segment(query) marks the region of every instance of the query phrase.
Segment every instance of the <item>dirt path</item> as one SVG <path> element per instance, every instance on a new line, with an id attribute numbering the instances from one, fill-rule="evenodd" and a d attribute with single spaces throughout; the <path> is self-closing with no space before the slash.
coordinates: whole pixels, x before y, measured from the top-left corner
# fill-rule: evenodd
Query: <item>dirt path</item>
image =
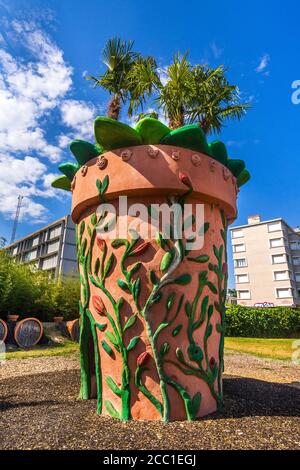
<path id="1" fill-rule="evenodd" d="M 226 355 L 226 366 L 224 384 L 225 407 L 223 411 L 192 423 L 180 422 L 165 424 L 158 422 L 137 422 L 121 423 L 110 418 L 96 416 L 96 400 L 84 401 L 75 400 L 78 393 L 79 379 L 78 358 L 71 356 L 8 361 L 0 370 L 0 435 L 0 448 L 5 449 L 182 449 L 300 449 L 300 391 L 297 386 L 300 368 L 283 361 L 265 360 L 244 354 L 230 353 Z"/>

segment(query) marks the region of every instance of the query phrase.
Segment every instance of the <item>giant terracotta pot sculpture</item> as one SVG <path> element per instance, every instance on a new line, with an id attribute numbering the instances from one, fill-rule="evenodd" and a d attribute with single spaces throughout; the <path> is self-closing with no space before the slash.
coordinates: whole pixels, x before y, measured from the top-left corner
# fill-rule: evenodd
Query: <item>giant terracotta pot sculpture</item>
<path id="1" fill-rule="evenodd" d="M 192 420 L 213 412 L 222 406 L 223 397 L 222 384 L 224 336 L 224 315 L 227 276 L 226 245 L 227 226 L 236 216 L 236 199 L 239 186 L 250 178 L 242 160 L 228 160 L 225 147 L 220 141 L 208 145 L 200 127 L 186 126 L 173 132 L 158 121 L 148 118 L 140 122 L 135 130 L 107 118 L 97 118 L 95 122 L 96 145 L 74 140 L 70 147 L 79 164 L 61 164 L 60 169 L 66 175 L 55 180 L 53 186 L 72 190 L 72 217 L 77 226 L 78 257 L 81 283 L 80 315 L 81 319 L 80 350 L 81 372 L 81 399 L 97 397 L 98 412 L 123 420 L 134 419 Z M 115 207 L 118 222 L 123 215 L 119 214 L 118 197 L 128 196 L 128 205 L 143 203 L 149 208 L 154 204 L 181 204 L 204 205 L 204 246 L 196 251 L 187 249 L 187 239 L 178 240 L 173 236 L 167 241 L 159 228 L 152 239 L 135 238 L 130 231 L 125 238 L 106 238 L 97 233 L 97 228 L 105 223 L 107 213 L 100 208 L 108 202 Z M 129 222 L 139 217 L 129 216 Z M 196 223 L 192 216 L 191 225 Z"/>

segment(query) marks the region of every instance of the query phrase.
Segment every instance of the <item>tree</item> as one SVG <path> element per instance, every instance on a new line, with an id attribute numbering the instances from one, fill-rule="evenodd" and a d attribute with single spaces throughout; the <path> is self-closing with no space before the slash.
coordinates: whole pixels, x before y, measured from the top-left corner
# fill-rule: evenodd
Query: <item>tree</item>
<path id="1" fill-rule="evenodd" d="M 189 122 L 199 122 L 203 130 L 207 134 L 213 131 L 219 133 L 224 124 L 227 119 L 240 119 L 245 113 L 250 106 L 245 103 L 240 103 L 240 99 L 238 87 L 229 83 L 225 75 L 226 71 L 222 64 L 214 69 L 202 65 L 198 65 L 192 68 L 193 78 L 193 92 L 190 100 L 188 104 L 187 116 Z"/>
<path id="2" fill-rule="evenodd" d="M 51 321 L 54 316 L 63 316 L 65 320 L 75 319 L 79 316 L 78 308 L 78 304 L 80 296 L 80 283 L 78 276 L 74 277 L 65 277 L 57 280 L 50 277 L 49 272 L 36 269 L 34 265 L 29 263 L 25 264 L 18 264 L 13 257 L 8 254 L 5 250 L 0 250 L 0 318 L 6 318 L 7 314 L 19 314 L 21 318 L 32 316 L 36 317 L 43 321 Z"/>
<path id="3" fill-rule="evenodd" d="M 169 121 L 169 126 L 174 129 L 190 123 L 198 123 L 207 134 L 213 131 L 219 132 L 227 119 L 240 119 L 249 105 L 240 101 L 238 88 L 234 85 L 230 85 L 225 76 L 225 70 L 222 65 L 214 69 L 201 65 L 192 66 L 188 60 L 186 52 L 182 57 L 178 53 L 174 55 L 173 62 L 162 72 L 152 57 L 135 61 L 128 73 L 128 87 L 131 91 L 131 101 L 130 112 L 135 111 L 145 105 L 147 99 L 154 94 L 154 101 Z"/>
<path id="4" fill-rule="evenodd" d="M 133 41 L 122 41 L 120 38 L 116 37 L 108 41 L 102 53 L 102 62 L 106 65 L 107 69 L 99 78 L 92 76 L 86 76 L 86 79 L 94 81 L 94 86 L 100 86 L 109 92 L 112 96 L 109 102 L 107 116 L 118 121 L 120 115 L 122 103 L 124 104 L 128 98 L 130 93 L 127 77 L 131 68 L 140 55 L 132 50 L 134 43 Z"/>
<path id="5" fill-rule="evenodd" d="M 228 295 L 232 297 L 237 297 L 237 293 L 236 289 L 232 288 L 229 288 L 228 291 Z"/>

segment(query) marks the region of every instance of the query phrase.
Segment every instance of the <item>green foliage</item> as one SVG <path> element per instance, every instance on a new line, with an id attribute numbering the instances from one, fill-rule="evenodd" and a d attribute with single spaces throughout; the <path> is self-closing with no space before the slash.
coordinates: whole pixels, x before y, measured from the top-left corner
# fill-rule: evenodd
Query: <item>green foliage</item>
<path id="1" fill-rule="evenodd" d="M 186 148 L 205 153 L 209 155 L 210 153 L 204 132 L 202 130 L 198 125 L 194 124 L 195 125 L 187 125 L 179 128 L 172 131 L 163 138 L 160 143 L 166 145 L 173 145 L 181 147 Z"/>
<path id="2" fill-rule="evenodd" d="M 86 76 L 86 80 L 92 80 L 95 87 L 99 86 L 105 89 L 112 97 L 108 106 L 108 116 L 118 121 L 121 109 L 121 103 L 125 103 L 131 94 L 133 90 L 132 86 L 128 78 L 129 73 L 134 63 L 141 58 L 140 54 L 133 51 L 133 41 L 124 41 L 117 37 L 108 40 L 105 46 L 102 55 L 102 61 L 106 66 L 107 68 L 103 74 L 98 77 L 92 76 Z"/>
<path id="3" fill-rule="evenodd" d="M 300 337 L 300 309 L 297 309 L 285 307 L 263 308 L 246 307 L 244 306 L 229 304 L 226 309 L 226 336 L 245 337 L 254 337 L 275 338 Z"/>
<path id="4" fill-rule="evenodd" d="M 59 169 L 71 182 L 75 175 L 75 174 L 78 170 L 80 167 L 80 165 L 78 164 L 73 163 L 69 162 L 67 162 L 59 165 Z"/>
<path id="5" fill-rule="evenodd" d="M 76 140 L 71 143 L 70 148 L 78 163 L 62 163 L 59 167 L 60 171 L 64 173 L 64 176 L 58 177 L 52 182 L 52 186 L 69 191 L 71 190 L 71 182 L 76 172 L 84 164 L 91 159 L 106 151 L 127 147 L 145 144 L 157 144 L 177 146 L 205 153 L 228 167 L 233 174 L 238 178 L 237 184 L 240 186 L 246 183 L 250 178 L 250 174 L 245 168 L 245 163 L 241 160 L 227 158 L 227 152 L 225 144 L 217 140 L 208 144 L 204 132 L 198 124 L 186 125 L 172 131 L 162 123 L 156 119 L 150 118 L 145 118 L 139 121 L 135 129 L 126 124 L 107 117 L 99 116 L 95 119 L 94 124 L 95 130 L 96 145 L 80 140 Z M 97 181 L 99 193 L 103 195 L 109 182 L 104 179 L 103 183 Z M 155 219 L 159 216 L 155 213 L 151 213 L 149 208 L 150 215 Z"/>
<path id="6" fill-rule="evenodd" d="M 98 144 L 100 144 L 106 151 L 114 149 L 123 147 L 139 145 L 142 143 L 141 138 L 137 131 L 128 125 L 107 117 L 100 116 L 95 119 L 94 124 L 95 138 Z"/>
<path id="7" fill-rule="evenodd" d="M 226 165 L 228 156 L 226 147 L 224 143 L 219 141 L 214 141 L 209 144 L 210 154 L 217 160 L 221 163 L 225 165 Z"/>
<path id="8" fill-rule="evenodd" d="M 56 280 L 49 277 L 49 274 L 43 271 L 39 271 L 30 264 L 18 264 L 5 251 L 0 251 L 0 318 L 5 319 L 8 314 L 19 314 L 22 319 L 31 316 L 36 317 L 43 321 L 51 321 L 54 316 L 63 316 L 65 320 L 70 320 L 78 317 L 78 303 L 80 295 L 80 283 L 77 277 L 68 277 Z"/>
<path id="9" fill-rule="evenodd" d="M 170 129 L 162 123 L 157 119 L 152 118 L 148 117 L 149 118 L 144 118 L 138 121 L 137 125 L 136 125 L 135 129 L 140 136 L 143 144 L 159 144 L 166 135 L 170 133 Z"/>
<path id="10" fill-rule="evenodd" d="M 73 140 L 70 145 L 70 149 L 72 153 L 75 157 L 79 165 L 84 165 L 90 160 L 98 156 L 102 153 L 103 153 L 103 149 L 98 145 L 93 144 L 82 140 Z"/>
<path id="11" fill-rule="evenodd" d="M 60 189 L 67 191 L 71 191 L 71 184 L 70 179 L 66 176 L 59 176 L 54 179 L 51 184 L 52 186 L 52 187 Z"/>
<path id="12" fill-rule="evenodd" d="M 245 162 L 241 160 L 235 159 L 228 159 L 227 164 L 227 166 L 234 175 L 234 176 L 238 177 L 242 172 L 245 168 Z"/>
<path id="13" fill-rule="evenodd" d="M 192 65 L 187 58 L 187 52 L 181 57 L 177 52 L 174 56 L 172 63 L 164 70 L 163 81 L 161 71 L 154 58 L 152 57 L 136 61 L 132 66 L 128 74 L 128 81 L 132 90 L 131 95 L 132 109 L 136 110 L 144 105 L 147 97 L 152 96 L 155 103 L 169 121 L 170 127 L 174 129 L 190 123 L 197 123 L 203 129 L 206 134 L 213 132 L 220 132 L 227 119 L 241 119 L 249 105 L 240 101 L 238 87 L 229 83 L 226 77 L 226 71 L 222 65 L 214 69 L 200 64 Z"/>
<path id="14" fill-rule="evenodd" d="M 250 180 L 251 176 L 248 170 L 246 169 L 244 169 L 239 175 L 237 179 L 237 183 L 238 187 L 240 187 L 246 183 Z"/>

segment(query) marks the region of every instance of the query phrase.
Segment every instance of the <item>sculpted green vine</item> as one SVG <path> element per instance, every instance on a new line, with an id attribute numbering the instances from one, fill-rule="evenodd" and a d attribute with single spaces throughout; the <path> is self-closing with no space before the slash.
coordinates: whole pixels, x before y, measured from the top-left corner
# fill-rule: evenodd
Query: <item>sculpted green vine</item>
<path id="1" fill-rule="evenodd" d="M 159 277 L 154 271 L 150 271 L 149 278 L 152 287 L 148 296 L 142 306 L 140 299 L 141 287 L 141 278 L 137 275 L 142 264 L 139 260 L 128 269 L 127 262 L 130 258 L 137 257 L 149 248 L 151 242 L 141 241 L 137 232 L 131 230 L 131 239 L 114 239 L 110 245 L 115 249 L 124 248 L 120 261 L 122 276 L 117 282 L 119 288 L 131 296 L 136 310 L 124 321 L 120 312 L 125 301 L 123 297 L 115 298 L 106 286 L 106 281 L 116 265 L 117 259 L 113 252 L 108 256 L 107 243 L 96 235 L 96 227 L 105 221 L 106 213 L 90 215 L 90 225 L 83 221 L 77 226 L 78 255 L 82 290 L 82 299 L 79 306 L 81 318 L 80 349 L 81 373 L 81 398 L 91 398 L 91 376 L 92 364 L 95 369 L 97 389 L 98 412 L 102 413 L 102 380 L 97 328 L 105 334 L 100 344 L 103 350 L 113 361 L 117 353 L 122 359 L 121 385 L 117 384 L 111 376 L 105 377 L 106 384 L 115 395 L 120 398 L 121 405 L 118 411 L 110 400 L 104 400 L 104 405 L 107 411 L 112 417 L 127 420 L 131 418 L 130 403 L 131 396 L 130 387 L 131 374 L 128 362 L 129 354 L 137 345 L 139 337 L 135 336 L 125 345 L 124 340 L 124 333 L 134 326 L 139 316 L 144 320 L 161 390 L 161 401 L 145 386 L 142 375 L 147 371 L 147 363 L 150 357 L 146 350 L 138 356 L 134 377 L 134 382 L 137 388 L 155 407 L 164 421 L 169 421 L 171 412 L 168 386 L 174 388 L 182 399 L 187 419 L 192 420 L 197 417 L 201 404 L 201 394 L 197 391 L 194 396 L 190 396 L 185 387 L 166 373 L 166 364 L 171 364 L 180 370 L 184 375 L 192 375 L 206 382 L 219 408 L 222 404 L 222 383 L 221 376 L 223 368 L 224 326 L 227 269 L 227 265 L 223 258 L 226 254 L 226 218 L 221 210 L 222 225 L 221 234 L 223 242 L 219 247 L 212 246 L 216 262 L 211 262 L 208 255 L 191 256 L 184 239 L 175 239 L 174 234 L 175 220 L 170 228 L 171 237 L 167 241 L 161 232 L 157 232 L 156 243 L 164 252 L 161 260 Z M 175 277 L 174 273 L 184 259 L 192 263 L 208 263 L 208 269 L 198 273 L 198 286 L 193 302 L 185 301 L 183 293 L 177 301 L 175 292 L 169 293 L 165 303 L 165 312 L 159 325 L 154 330 L 151 315 L 153 305 L 162 301 L 165 286 L 173 285 L 188 285 L 191 280 L 191 275 L 187 273 Z M 184 351 L 176 349 L 176 361 L 169 358 L 170 348 L 169 342 L 165 342 L 158 347 L 159 336 L 163 330 L 169 328 L 173 337 L 177 336 L 182 330 L 183 324 L 176 324 L 176 320 L 183 307 L 188 320 L 187 327 L 188 349 Z M 219 360 L 208 356 L 208 341 L 214 328 L 210 321 L 215 309 L 220 315 L 220 322 L 215 326 L 220 335 L 219 352 Z M 183 206 L 187 196 L 194 190 L 185 175 L 181 175 L 181 179 L 188 188 L 187 192 L 181 197 L 167 199 L 170 205 L 176 202 Z M 89 281 L 100 290 L 111 306 L 113 314 L 106 309 L 101 296 L 90 294 Z M 104 202 L 109 180 L 107 175 L 103 181 L 97 180 L 100 202 Z M 105 323 L 97 323 L 89 309 L 90 300 L 98 314 L 105 318 Z M 194 340 L 194 333 L 204 325 L 203 350 L 198 340 Z M 202 296 L 205 287 L 218 296 L 218 300 L 210 304 L 208 295 Z M 94 242 L 98 245 L 100 255 L 91 263 Z M 208 280 L 208 270 L 218 276 L 216 284 Z M 90 355 L 90 344 L 92 340 L 94 348 L 94 365 Z M 204 234 L 209 230 L 209 224 L 205 223 L 203 229 Z M 187 220 L 182 223 L 187 227 Z M 192 215 L 190 225 L 194 222 Z M 217 389 L 214 387 L 217 379 Z"/>

